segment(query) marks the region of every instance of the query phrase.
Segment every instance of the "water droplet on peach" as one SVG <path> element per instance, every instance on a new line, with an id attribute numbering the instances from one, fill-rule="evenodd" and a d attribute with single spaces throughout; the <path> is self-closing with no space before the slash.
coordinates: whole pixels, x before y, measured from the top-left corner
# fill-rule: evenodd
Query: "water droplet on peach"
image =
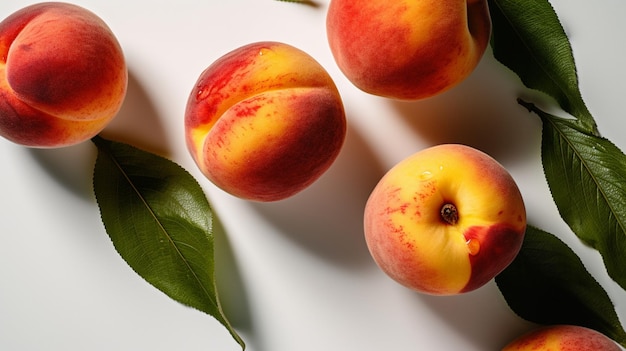
<path id="1" fill-rule="evenodd" d="M 431 179 L 433 175 L 432 172 L 428 171 L 424 171 L 419 175 L 419 179 L 423 181 L 425 181 Z"/>
<path id="2" fill-rule="evenodd" d="M 468 249 L 468 251 L 470 255 L 474 256 L 478 254 L 480 250 L 480 243 L 478 240 L 474 239 L 470 239 L 466 242 Z"/>

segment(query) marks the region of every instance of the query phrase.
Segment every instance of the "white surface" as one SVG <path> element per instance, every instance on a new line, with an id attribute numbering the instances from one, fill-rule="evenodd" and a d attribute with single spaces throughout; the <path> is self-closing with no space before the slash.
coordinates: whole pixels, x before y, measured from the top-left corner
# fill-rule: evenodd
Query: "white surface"
<path id="1" fill-rule="evenodd" d="M 252 351 L 385 350 L 497 350 L 509 340 L 532 327 L 511 313 L 493 282 L 473 293 L 450 297 L 423 296 L 403 288 L 386 277 L 371 261 L 362 238 L 362 208 L 371 188 L 388 168 L 403 158 L 427 146 L 447 142 L 464 142 L 492 154 L 510 170 L 524 194 L 530 222 L 564 238 L 581 256 L 615 301 L 621 318 L 626 318 L 625 293 L 607 278 L 598 254 L 581 246 L 559 218 L 545 183 L 539 158 L 540 122 L 514 102 L 521 88 L 515 77 L 487 54 L 477 70 L 465 83 L 438 97 L 415 103 L 397 103 L 358 92 L 338 71 L 327 46 L 324 23 L 328 0 L 318 0 L 319 8 L 270 0 L 138 1 L 74 1 L 96 13 L 110 25 L 125 50 L 131 76 L 127 100 L 118 118 L 107 130 L 107 134 L 166 155 L 192 172 L 204 187 L 228 234 L 217 233 L 218 282 L 228 314 Z M 102 226 L 89 183 L 95 152 L 90 142 L 63 150 L 28 150 L 1 139 L 0 148 L 2 194 L 0 201 L 0 350 L 152 350 L 240 350 L 225 329 L 211 317 L 175 303 L 136 275 L 115 252 Z M 182 118 L 187 96 L 201 71 L 221 55 L 241 45 L 260 40 L 280 40 L 303 49 L 316 58 L 335 79 L 344 100 L 350 126 L 345 148 L 332 168 L 308 190 L 288 200 L 269 204 L 254 204 L 228 196 L 201 177 L 184 147 Z M 580 74 L 582 92 L 604 135 L 625 149 L 623 105 L 626 48 L 623 43 L 625 2 L 614 0 L 552 0 L 571 38 Z M 0 17 L 5 17 L 31 1 L 1 0 Z"/>

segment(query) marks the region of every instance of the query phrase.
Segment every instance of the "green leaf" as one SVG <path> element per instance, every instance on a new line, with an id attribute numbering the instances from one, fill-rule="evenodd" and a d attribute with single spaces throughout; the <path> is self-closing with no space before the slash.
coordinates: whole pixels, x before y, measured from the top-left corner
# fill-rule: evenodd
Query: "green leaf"
<path id="1" fill-rule="evenodd" d="M 543 123 L 542 150 L 542 161 L 546 178 L 559 213 L 572 230 L 583 242 L 599 251 L 609 274 L 622 288 L 626 289 L 626 214 L 626 157 L 619 148 L 608 140 L 589 133 L 572 120 L 558 117 L 548 114 L 531 104 L 520 102 L 526 107 L 540 116 Z"/>
<path id="2" fill-rule="evenodd" d="M 297 3 L 307 5 L 314 7 L 318 7 L 319 5 L 315 2 L 311 0 L 276 0 L 282 2 L 286 2 Z"/>
<path id="3" fill-rule="evenodd" d="M 162 157 L 143 151 L 122 143 L 113 142 L 96 136 L 93 140 L 98 149 L 93 182 L 95 195 L 99 206 L 103 223 L 117 251 L 133 270 L 148 282 L 176 301 L 204 312 L 214 317 L 226 327 L 236 341 L 245 349 L 244 343 L 228 321 L 222 310 L 218 297 L 214 275 L 214 245 L 212 233 L 212 211 L 204 193 L 193 177 L 178 165 Z"/>
<path id="4" fill-rule="evenodd" d="M 521 251 L 513 262 L 495 278 L 497 285 L 511 309 L 521 317 L 532 322 L 546 325 L 563 324 L 579 325 L 591 328 L 601 332 L 610 337 L 622 345 L 626 347 L 626 333 L 622 327 L 611 300 L 605 291 L 586 269 L 580 259 L 568 246 L 555 236 L 539 229 L 528 226 Z"/>
<path id="5" fill-rule="evenodd" d="M 577 73 L 570 43 L 555 12 L 548 0 L 488 0 L 493 26 L 493 31 L 491 43 L 495 58 L 517 74 L 525 86 L 545 93 L 554 98 L 563 110 L 576 117 L 584 128 L 593 134 L 597 134 L 597 126 L 584 102 L 579 89 Z"/>

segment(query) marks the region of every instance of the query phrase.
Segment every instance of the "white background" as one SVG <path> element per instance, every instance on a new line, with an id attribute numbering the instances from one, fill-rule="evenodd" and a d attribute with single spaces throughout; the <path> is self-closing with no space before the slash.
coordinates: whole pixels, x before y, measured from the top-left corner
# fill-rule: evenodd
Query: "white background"
<path id="1" fill-rule="evenodd" d="M 216 231 L 218 283 L 226 312 L 252 351 L 385 350 L 497 350 L 517 335 L 534 327 L 509 310 L 493 281 L 477 291 L 460 296 L 434 297 L 413 293 L 387 278 L 371 261 L 362 237 L 362 210 L 368 194 L 385 171 L 405 157 L 427 146 L 448 142 L 467 143 L 492 155 L 507 167 L 517 181 L 525 199 L 530 223 L 560 236 L 574 248 L 614 300 L 621 319 L 626 317 L 625 293 L 607 277 L 598 254 L 582 246 L 561 221 L 547 189 L 540 162 L 541 122 L 514 102 L 518 95 L 527 94 L 514 75 L 495 62 L 489 50 L 472 77 L 444 95 L 418 102 L 396 102 L 368 95 L 354 88 L 339 72 L 328 49 L 325 30 L 326 0 L 317 0 L 317 7 L 267 0 L 92 1 L 74 1 L 101 16 L 116 34 L 126 54 L 130 76 L 127 99 L 118 117 L 104 134 L 169 157 L 193 173 L 205 189 L 225 230 Z M 90 186 L 95 150 L 89 142 L 61 150 L 30 150 L 1 139 L 0 152 L 0 350 L 118 350 L 240 350 L 226 330 L 210 316 L 175 303 L 136 275 L 115 251 L 102 226 Z M 253 41 L 278 40 L 301 48 L 316 58 L 335 79 L 345 103 L 349 127 L 346 143 L 334 166 L 310 188 L 288 200 L 267 204 L 251 203 L 226 195 L 201 176 L 183 145 L 183 115 L 186 99 L 201 71 L 226 52 Z M 552 0 L 571 40 L 578 66 L 582 93 L 603 134 L 622 148 L 626 148 L 623 109 L 626 75 L 624 42 L 626 3 L 616 0 Z M 0 2 L 1 18 L 32 2 L 5 0 Z"/>

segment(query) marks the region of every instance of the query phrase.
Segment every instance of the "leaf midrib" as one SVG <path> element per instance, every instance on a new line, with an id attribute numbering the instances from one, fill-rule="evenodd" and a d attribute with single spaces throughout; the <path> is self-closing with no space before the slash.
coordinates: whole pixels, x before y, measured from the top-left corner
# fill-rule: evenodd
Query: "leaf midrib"
<path id="1" fill-rule="evenodd" d="M 153 209 L 145 199 L 138 188 L 134 184 L 131 178 L 124 170 L 122 166 L 114 156 L 109 151 L 106 147 L 106 153 L 115 166 L 145 207 L 161 231 L 175 251 L 187 269 L 192 275 L 194 279 L 201 288 L 204 295 L 215 308 L 220 308 L 204 285 L 202 281 L 192 268 L 188 261 L 179 249 L 172 237 L 170 236 Z"/>
<path id="2" fill-rule="evenodd" d="M 552 125 L 554 130 L 558 133 L 559 137 L 563 140 L 573 152 L 595 185 L 596 190 L 602 195 L 601 197 L 609 210 L 611 217 L 613 217 L 618 226 L 623 236 L 626 232 L 625 230 L 626 226 L 625 224 L 616 213 L 615 206 L 609 200 L 605 190 L 601 187 L 597 177 L 592 170 L 576 147 L 574 143 L 570 141 L 566 134 L 562 132 L 552 117 L 546 116 L 541 117 Z M 607 221 L 611 221 L 610 217 Z"/>

